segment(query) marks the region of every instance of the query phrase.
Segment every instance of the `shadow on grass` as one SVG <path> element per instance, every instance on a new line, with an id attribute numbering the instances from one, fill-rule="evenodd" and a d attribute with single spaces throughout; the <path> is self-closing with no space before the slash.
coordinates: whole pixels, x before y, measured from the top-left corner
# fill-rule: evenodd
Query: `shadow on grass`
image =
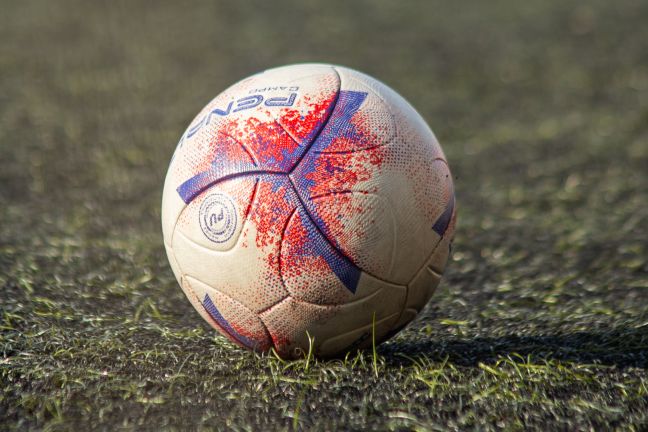
<path id="1" fill-rule="evenodd" d="M 594 363 L 611 366 L 648 368 L 648 325 L 640 328 L 617 328 L 606 331 L 585 331 L 561 334 L 529 336 L 512 335 L 500 337 L 451 338 L 439 340 L 432 337 L 425 341 L 396 341 L 379 347 L 379 351 L 390 365 L 404 365 L 412 362 L 401 354 L 414 358 L 423 356 L 435 361 L 442 361 L 447 357 L 451 362 L 463 366 L 476 366 L 480 363 L 490 363 L 508 355 L 518 354 L 524 357 L 530 356 L 535 360 L 555 360 L 580 363 Z"/>

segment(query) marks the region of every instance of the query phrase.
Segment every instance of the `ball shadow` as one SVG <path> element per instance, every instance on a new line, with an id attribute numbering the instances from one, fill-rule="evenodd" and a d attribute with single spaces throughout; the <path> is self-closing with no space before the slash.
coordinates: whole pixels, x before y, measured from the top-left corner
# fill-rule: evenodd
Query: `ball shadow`
<path id="1" fill-rule="evenodd" d="M 608 331 L 584 331 L 565 333 L 530 335 L 519 335 L 513 334 L 500 337 L 447 338 L 411 341 L 398 340 L 379 346 L 379 353 L 383 355 L 387 364 L 396 366 L 411 364 L 409 357 L 413 359 L 424 357 L 434 361 L 442 361 L 446 359 L 458 365 L 469 367 L 477 367 L 479 363 L 493 363 L 499 358 L 510 355 L 531 356 L 533 361 L 544 360 L 556 360 L 581 363 L 593 363 L 621 367 L 648 367 L 648 325 L 638 328 L 615 328 Z"/>

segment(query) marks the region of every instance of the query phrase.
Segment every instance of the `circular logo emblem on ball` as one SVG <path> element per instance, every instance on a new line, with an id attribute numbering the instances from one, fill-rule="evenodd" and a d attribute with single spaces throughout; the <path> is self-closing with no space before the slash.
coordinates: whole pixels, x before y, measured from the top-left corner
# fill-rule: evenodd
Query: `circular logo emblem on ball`
<path id="1" fill-rule="evenodd" d="M 223 194 L 217 193 L 208 196 L 201 205 L 199 213 L 199 220 L 202 231 L 207 238 L 216 243 L 223 243 L 229 240 L 233 235 L 237 226 L 237 214 L 235 205 L 231 198 Z"/>

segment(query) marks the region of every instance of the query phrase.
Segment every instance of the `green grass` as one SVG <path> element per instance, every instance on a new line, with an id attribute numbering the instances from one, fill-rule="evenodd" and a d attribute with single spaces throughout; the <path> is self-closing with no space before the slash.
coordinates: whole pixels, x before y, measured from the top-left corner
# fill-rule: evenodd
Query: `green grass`
<path id="1" fill-rule="evenodd" d="M 645 1 L 537 1 L 470 2 L 459 6 L 444 2 L 213 3 L 75 2 L 2 2 L 0 19 L 0 430 L 157 430 L 161 429 L 311 430 L 646 430 L 648 424 L 648 15 Z M 159 225 L 162 182 L 175 142 L 195 113 L 210 99 L 234 81 L 266 67 L 311 60 L 345 64 L 377 76 L 407 97 L 430 123 L 444 147 L 456 179 L 459 220 L 453 256 L 438 293 L 416 321 L 387 344 L 337 360 L 283 361 L 272 355 L 258 356 L 238 349 L 210 330 L 183 296 L 167 264 Z"/>

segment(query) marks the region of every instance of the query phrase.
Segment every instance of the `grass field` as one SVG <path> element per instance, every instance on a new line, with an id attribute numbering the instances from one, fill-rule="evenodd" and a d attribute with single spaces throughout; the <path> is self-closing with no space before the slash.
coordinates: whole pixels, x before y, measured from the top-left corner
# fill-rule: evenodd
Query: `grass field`
<path id="1" fill-rule="evenodd" d="M 292 2 L 39 2 L 0 1 L 0 430 L 153 430 L 168 429 L 265 430 L 648 430 L 648 2 L 638 0 L 577 2 L 552 0 L 476 2 Z M 338 360 L 286 362 L 240 350 L 210 330 L 183 295 L 168 266 L 162 242 L 159 211 L 163 178 L 178 137 L 198 110 L 230 83 L 267 67 L 302 61 L 332 62 L 360 69 L 390 84 L 413 103 L 436 131 L 455 175 L 459 215 L 454 254 L 440 288 L 418 320 L 379 349 Z"/>

